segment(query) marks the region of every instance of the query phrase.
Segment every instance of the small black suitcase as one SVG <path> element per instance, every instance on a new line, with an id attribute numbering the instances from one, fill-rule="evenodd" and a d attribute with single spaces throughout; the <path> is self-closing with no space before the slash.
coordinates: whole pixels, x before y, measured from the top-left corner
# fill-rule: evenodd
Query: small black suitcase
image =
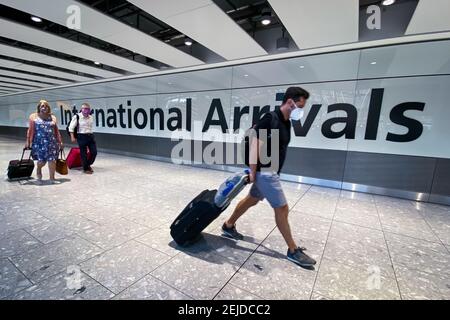
<path id="1" fill-rule="evenodd" d="M 225 208 L 220 208 L 215 205 L 214 200 L 217 190 L 204 190 L 191 201 L 174 221 L 170 228 L 171 229 L 170 233 L 175 242 L 180 245 L 185 245 L 193 242 L 208 225 L 218 217 Z"/>
<path id="2" fill-rule="evenodd" d="M 193 243 L 205 228 L 221 214 L 227 208 L 231 201 L 245 186 L 248 182 L 248 176 L 242 176 L 241 180 L 238 182 L 227 196 L 221 207 L 218 207 L 215 203 L 215 197 L 218 190 L 204 190 L 189 203 L 175 220 L 170 227 L 170 234 L 177 244 L 183 246 Z"/>
<path id="3" fill-rule="evenodd" d="M 22 154 L 21 159 L 19 160 L 11 160 L 8 167 L 7 174 L 8 179 L 11 180 L 25 179 L 30 178 L 34 169 L 34 163 L 32 159 L 31 161 L 31 151 L 29 156 L 28 159 L 24 159 L 25 151 L 28 150 L 32 150 L 29 148 L 24 148 Z"/>

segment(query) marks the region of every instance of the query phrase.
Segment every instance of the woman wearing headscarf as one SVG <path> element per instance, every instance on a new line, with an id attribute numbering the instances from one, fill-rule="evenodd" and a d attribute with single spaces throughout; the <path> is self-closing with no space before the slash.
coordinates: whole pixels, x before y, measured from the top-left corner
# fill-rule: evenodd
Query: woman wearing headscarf
<path id="1" fill-rule="evenodd" d="M 37 177 L 38 181 L 42 181 L 42 169 L 48 161 L 50 182 L 55 183 L 55 178 L 56 162 L 59 152 L 63 146 L 62 139 L 57 124 L 57 118 L 51 113 L 51 109 L 49 104 L 45 99 L 38 102 L 36 113 L 31 114 L 29 118 L 29 127 L 27 133 L 26 147 L 32 149 L 31 153 L 34 160 L 37 160 Z"/>

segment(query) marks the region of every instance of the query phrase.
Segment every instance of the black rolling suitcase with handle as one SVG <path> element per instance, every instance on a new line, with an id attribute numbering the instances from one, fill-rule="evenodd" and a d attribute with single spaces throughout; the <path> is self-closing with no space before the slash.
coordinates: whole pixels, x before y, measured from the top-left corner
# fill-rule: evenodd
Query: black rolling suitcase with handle
<path id="1" fill-rule="evenodd" d="M 34 169 L 34 163 L 32 159 L 31 161 L 31 151 L 29 156 L 28 159 L 24 159 L 25 151 L 27 150 L 31 150 L 31 148 L 24 148 L 22 154 L 21 159 L 19 160 L 11 160 L 8 167 L 7 174 L 8 179 L 11 180 L 27 179 L 30 178 Z"/>
<path id="2" fill-rule="evenodd" d="M 245 186 L 248 182 L 248 175 L 241 175 L 236 183 L 227 191 L 227 195 L 220 198 L 219 206 L 216 204 L 218 200 L 216 199 L 217 190 L 204 190 L 189 203 L 175 220 L 170 227 L 170 234 L 177 244 L 184 246 L 194 242 L 205 228 L 221 214 L 228 206 L 233 199 Z"/>

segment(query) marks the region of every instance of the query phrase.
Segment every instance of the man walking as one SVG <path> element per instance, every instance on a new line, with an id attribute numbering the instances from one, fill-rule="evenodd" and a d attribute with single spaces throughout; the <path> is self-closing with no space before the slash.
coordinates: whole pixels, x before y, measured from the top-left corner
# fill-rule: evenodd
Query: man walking
<path id="1" fill-rule="evenodd" d="M 72 143 L 78 142 L 80 150 L 80 154 L 83 167 L 83 172 L 87 174 L 92 174 L 93 170 L 91 166 L 94 162 L 96 158 L 97 154 L 97 150 L 95 138 L 93 132 L 93 117 L 91 114 L 91 106 L 87 103 L 83 103 L 81 107 L 81 111 L 73 117 L 69 126 L 69 130 L 70 134 Z M 89 148 L 90 158 L 88 158 L 87 153 L 87 148 Z"/>
<path id="2" fill-rule="evenodd" d="M 299 87 L 289 87 L 285 93 L 282 104 L 279 109 L 264 115 L 254 128 L 257 138 L 251 139 L 249 143 L 250 164 L 250 183 L 253 183 L 249 193 L 244 199 L 239 202 L 234 211 L 227 221 L 223 224 L 222 229 L 224 236 L 237 240 L 243 240 L 243 235 L 238 232 L 236 228 L 236 222 L 250 207 L 254 206 L 265 197 L 274 210 L 277 227 L 282 235 L 288 246 L 287 255 L 287 259 L 303 267 L 311 267 L 316 264 L 316 261 L 304 253 L 304 248 L 299 248 L 293 238 L 288 220 L 289 207 L 280 182 L 279 174 L 283 165 L 291 135 L 291 124 L 290 119 L 295 120 L 300 120 L 306 101 L 309 97 L 309 93 L 305 90 Z M 268 142 L 268 139 L 262 139 L 264 129 L 273 138 L 278 135 L 278 150 L 271 150 L 270 158 L 274 159 L 274 153 L 278 158 L 278 165 L 274 167 L 274 163 L 263 164 L 260 157 L 261 153 L 260 151 L 265 145 L 268 150 L 273 143 Z"/>

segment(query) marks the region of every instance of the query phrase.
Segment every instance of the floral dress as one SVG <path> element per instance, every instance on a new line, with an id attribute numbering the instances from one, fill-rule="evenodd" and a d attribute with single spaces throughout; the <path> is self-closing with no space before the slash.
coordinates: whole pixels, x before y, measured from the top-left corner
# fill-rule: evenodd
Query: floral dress
<path id="1" fill-rule="evenodd" d="M 59 148 L 58 141 L 55 132 L 55 128 L 56 124 L 51 118 L 46 120 L 41 119 L 39 116 L 34 119 L 34 134 L 32 144 L 32 155 L 33 159 L 40 162 L 53 161 L 57 160 L 58 156 Z"/>

